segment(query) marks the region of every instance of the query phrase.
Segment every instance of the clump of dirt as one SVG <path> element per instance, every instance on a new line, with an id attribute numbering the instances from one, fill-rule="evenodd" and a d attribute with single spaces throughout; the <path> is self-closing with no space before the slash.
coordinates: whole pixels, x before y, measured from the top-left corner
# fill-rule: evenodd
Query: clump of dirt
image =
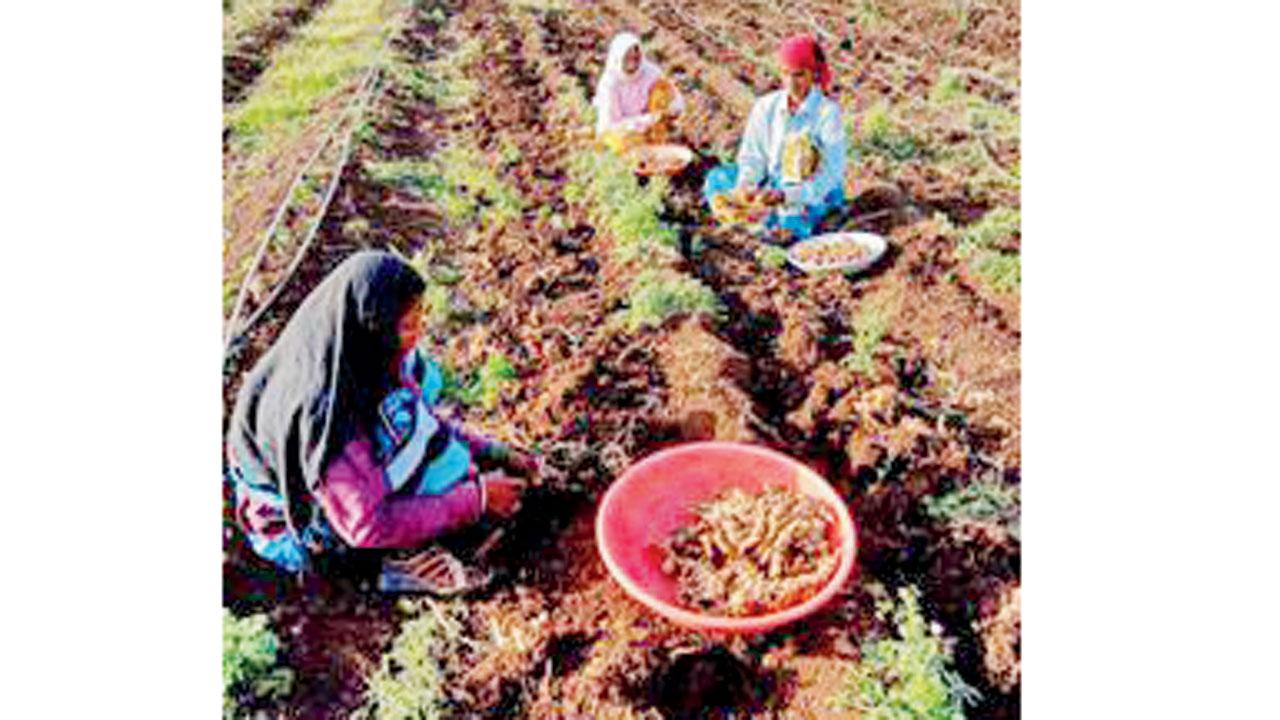
<path id="1" fill-rule="evenodd" d="M 778 356 L 782 361 L 789 364 L 794 372 L 803 373 L 815 366 L 820 359 L 819 338 L 823 331 L 820 314 L 807 307 L 799 307 L 789 302 L 782 305 L 780 315 L 782 330 L 778 343 L 779 350 Z"/>
<path id="2" fill-rule="evenodd" d="M 531 675 L 537 664 L 539 649 L 545 647 L 553 635 L 548 622 L 550 611 L 545 594 L 537 590 L 516 585 L 501 590 L 489 598 L 472 600 L 469 604 L 469 635 L 479 641 L 461 656 L 451 659 L 460 684 L 456 694 L 473 711 L 518 712 L 526 694 L 525 679 Z"/>
<path id="3" fill-rule="evenodd" d="M 688 318 L 659 346 L 658 355 L 661 370 L 669 390 L 670 401 L 665 408 L 667 421 L 679 427 L 681 436 L 686 440 L 703 439 L 750 441 L 757 437 L 750 424 L 753 416 L 751 398 L 739 388 L 750 366 L 743 355 L 708 332 L 697 318 Z"/>
<path id="4" fill-rule="evenodd" d="M 1010 583 L 997 596 L 995 602 L 985 602 L 978 629 L 982 641 L 983 659 L 989 681 L 1006 693 L 1011 693 L 1019 686 L 1021 674 L 1020 647 L 1021 612 L 1020 607 L 1020 583 Z"/>

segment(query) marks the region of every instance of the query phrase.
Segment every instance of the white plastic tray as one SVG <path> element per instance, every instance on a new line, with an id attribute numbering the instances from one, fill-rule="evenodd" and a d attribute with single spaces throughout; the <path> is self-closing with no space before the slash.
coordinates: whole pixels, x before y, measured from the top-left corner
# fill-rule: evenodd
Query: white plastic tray
<path id="1" fill-rule="evenodd" d="M 881 258 L 887 249 L 888 243 L 883 237 L 872 233 L 860 232 L 837 232 L 813 237 L 795 244 L 787 252 L 788 261 L 795 267 L 808 273 L 826 271 L 861 272 L 870 267 Z M 866 252 L 857 260 L 847 263 L 818 264 L 802 261 L 797 256 L 797 250 L 810 247 L 820 247 L 826 245 L 841 244 L 853 242 L 863 247 Z"/>

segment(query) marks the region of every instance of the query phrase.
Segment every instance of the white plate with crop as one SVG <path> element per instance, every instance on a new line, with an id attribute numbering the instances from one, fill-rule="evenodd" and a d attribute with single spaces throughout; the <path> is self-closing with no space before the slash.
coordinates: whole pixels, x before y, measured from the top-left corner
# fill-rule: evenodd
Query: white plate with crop
<path id="1" fill-rule="evenodd" d="M 672 176 L 678 174 L 694 160 L 694 152 L 686 146 L 671 144 L 660 144 L 658 145 L 642 145 L 631 149 L 627 153 L 637 174 L 649 176 L 656 175 L 663 175 Z"/>
<path id="2" fill-rule="evenodd" d="M 787 252 L 788 261 L 795 267 L 808 273 L 827 271 L 861 272 L 875 264 L 886 252 L 889 243 L 881 236 L 864 232 L 839 232 L 816 236 L 794 244 Z M 830 258 L 813 257 L 815 253 L 832 254 Z"/>

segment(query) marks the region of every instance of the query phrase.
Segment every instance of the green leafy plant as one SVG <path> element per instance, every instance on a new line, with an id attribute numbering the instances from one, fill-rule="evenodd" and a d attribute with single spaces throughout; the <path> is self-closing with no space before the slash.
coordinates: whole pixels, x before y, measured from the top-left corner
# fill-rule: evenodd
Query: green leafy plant
<path id="1" fill-rule="evenodd" d="M 443 603 L 424 599 L 418 607 L 409 609 L 415 615 L 402 624 L 388 651 L 383 655 L 379 668 L 369 679 L 363 704 L 353 716 L 362 720 L 442 720 L 452 716 L 447 688 L 446 659 L 455 656 L 465 639 L 464 631 L 465 605 L 458 602 Z"/>
<path id="2" fill-rule="evenodd" d="M 238 618 L 224 607 L 223 614 L 223 715 L 225 720 L 247 717 L 249 708 L 262 702 L 284 698 L 292 690 L 293 673 L 290 669 L 277 666 L 279 643 L 276 635 L 270 628 L 265 613 Z"/>
<path id="3" fill-rule="evenodd" d="M 787 264 L 788 258 L 787 251 L 779 247 L 768 245 L 762 245 L 756 252 L 756 257 L 757 261 L 761 266 L 772 269 L 783 269 Z"/>
<path id="4" fill-rule="evenodd" d="M 1008 485 L 996 479 L 982 479 L 950 493 L 934 498 L 925 498 L 925 510 L 929 516 L 962 530 L 975 525 L 995 526 L 1020 542 L 1020 488 L 1015 485 Z"/>
<path id="5" fill-rule="evenodd" d="M 569 6 L 567 0 L 505 0 L 510 7 L 531 11 L 562 11 L 568 9 Z"/>
<path id="6" fill-rule="evenodd" d="M 507 138 L 502 141 L 498 155 L 498 159 L 502 165 L 508 167 L 513 166 L 521 162 L 524 157 L 523 153 L 513 140 Z"/>
<path id="7" fill-rule="evenodd" d="M 847 679 L 843 690 L 833 703 L 837 708 L 856 711 L 863 720 L 964 720 L 964 704 L 971 704 L 981 697 L 976 690 L 966 684 L 950 667 L 950 654 L 938 629 L 930 627 L 921 613 L 918 592 L 913 586 L 898 590 L 898 603 L 886 599 L 877 604 L 877 615 L 883 620 L 893 620 L 897 637 L 881 638 L 863 643 L 861 660 Z"/>
<path id="8" fill-rule="evenodd" d="M 848 18 L 849 23 L 857 26 L 865 30 L 875 30 L 884 26 L 888 21 L 884 11 L 878 7 L 870 0 L 861 0 L 854 8 L 854 14 Z"/>
<path id="9" fill-rule="evenodd" d="M 851 351 L 842 361 L 847 366 L 868 375 L 873 373 L 875 366 L 875 354 L 890 327 L 891 319 L 896 310 L 893 303 L 887 298 L 863 299 L 852 321 L 853 331 L 851 337 L 853 347 Z"/>
<path id="10" fill-rule="evenodd" d="M 890 107 L 882 101 L 873 106 L 864 113 L 859 127 L 851 113 L 848 119 L 850 136 L 852 140 L 849 146 L 849 152 L 854 161 L 858 161 L 865 155 L 881 155 L 899 163 L 926 154 L 923 143 L 898 122 L 892 115 Z"/>
<path id="11" fill-rule="evenodd" d="M 971 21 L 968 4 L 968 0 L 953 0 L 951 6 L 947 11 L 947 15 L 951 17 L 957 24 L 957 29 L 952 39 L 957 42 L 962 40 L 970 29 Z"/>
<path id="12" fill-rule="evenodd" d="M 629 166 L 623 159 L 610 152 L 580 151 L 570 161 L 571 181 L 564 194 L 569 202 L 587 204 L 593 219 L 608 229 L 615 239 L 618 256 L 624 261 L 638 259 L 650 264 L 672 257 L 678 242 L 677 232 L 660 220 L 668 185 L 666 178 L 651 178 L 647 185 L 642 187 Z"/>
<path id="13" fill-rule="evenodd" d="M 432 163 L 443 179 L 442 191 L 434 198 L 442 204 L 447 216 L 453 221 L 461 223 L 479 219 L 481 207 L 485 207 L 484 217 L 495 224 L 500 225 L 520 217 L 524 204 L 517 191 L 502 181 L 473 148 L 467 145 L 455 144 L 445 149 L 434 158 Z"/>
<path id="14" fill-rule="evenodd" d="M 408 159 L 368 163 L 365 167 L 371 180 L 402 189 L 417 197 L 436 203 L 450 220 L 460 225 L 477 220 L 482 207 L 487 208 L 485 215 L 492 222 L 502 224 L 519 217 L 524 205 L 518 193 L 498 176 L 469 145 L 455 144 L 445 149 L 429 160 Z"/>
<path id="15" fill-rule="evenodd" d="M 976 133 L 988 135 L 992 137 L 1016 142 L 1020 137 L 1020 119 L 1019 115 L 1002 106 L 977 96 L 966 95 L 966 114 L 968 123 Z"/>
<path id="16" fill-rule="evenodd" d="M 438 250 L 434 245 L 428 245 L 414 254 L 409 260 L 410 265 L 427 281 L 422 295 L 423 311 L 432 327 L 441 327 L 457 317 L 456 309 L 448 286 L 458 283 L 462 277 L 460 271 L 437 260 Z"/>
<path id="17" fill-rule="evenodd" d="M 977 222 L 963 230 L 956 248 L 957 257 L 969 260 L 969 267 L 991 287 L 998 292 L 1010 292 L 1020 287 L 1020 257 L 1018 253 L 1002 249 L 1000 245 L 1020 233 L 1020 213 L 1017 209 L 1005 208 L 996 208 L 985 215 Z"/>
<path id="18" fill-rule="evenodd" d="M 451 368 L 444 368 L 444 384 L 443 395 L 468 406 L 480 406 L 487 410 L 496 408 L 504 388 L 516 380 L 518 376 L 516 370 L 505 356 L 499 353 L 489 355 L 481 367 L 470 373 L 463 373 Z"/>
<path id="19" fill-rule="evenodd" d="M 431 280 L 442 285 L 454 285 L 462 280 L 462 273 L 457 269 L 449 265 L 438 264 L 430 267 L 426 273 Z"/>
<path id="20" fill-rule="evenodd" d="M 957 250 L 964 258 L 971 255 L 977 250 L 995 248 L 1002 242 L 1020 233 L 1020 210 L 1009 208 L 997 208 L 988 212 L 976 223 L 964 228 Z"/>
<path id="21" fill-rule="evenodd" d="M 1010 168 L 1000 166 L 993 154 L 997 146 L 1016 146 L 1020 140 L 1020 118 L 1017 112 L 1004 105 L 967 91 L 964 71 L 954 68 L 942 68 L 929 96 L 928 111 L 939 128 L 968 135 L 964 141 L 941 146 L 929 154 L 941 172 L 962 178 L 968 192 L 978 196 L 991 192 L 1004 193 L 1019 190 L 1020 180 L 1017 159 Z"/>
<path id="22" fill-rule="evenodd" d="M 451 52 L 443 54 L 435 60 L 423 64 L 408 54 L 397 54 L 388 68 L 388 74 L 393 82 L 418 98 L 430 101 L 442 110 L 454 110 L 462 108 L 471 101 L 478 89 L 474 81 L 469 78 L 465 68 L 481 54 L 482 46 L 478 39 L 473 37 L 460 44 Z M 443 11 L 436 7 L 428 17 L 439 12 L 440 21 L 443 22 Z"/>
<path id="23" fill-rule="evenodd" d="M 429 281 L 423 296 L 424 310 L 427 314 L 430 323 L 434 326 L 439 327 L 448 323 L 453 317 L 451 298 L 448 288 L 433 281 Z"/>
<path id="24" fill-rule="evenodd" d="M 341 232 L 343 236 L 358 241 L 368 236 L 372 228 L 372 226 L 368 219 L 362 217 L 359 217 L 348 220 L 343 224 Z"/>
<path id="25" fill-rule="evenodd" d="M 628 330 L 633 332 L 643 327 L 658 327 L 670 317 L 684 313 L 705 313 L 715 317 L 721 317 L 724 311 L 721 302 L 712 290 L 697 280 L 674 271 L 649 269 L 641 273 L 633 283 L 627 301 L 627 307 L 620 316 L 620 321 Z"/>
<path id="26" fill-rule="evenodd" d="M 1020 256 L 1013 253 L 992 252 L 984 254 L 975 260 L 973 266 L 976 273 L 994 290 L 999 293 L 1008 293 L 1017 290 L 1020 286 Z"/>
<path id="27" fill-rule="evenodd" d="M 364 69 L 388 59 L 383 37 L 396 31 L 398 25 L 392 21 L 397 4 L 388 0 L 333 0 L 301 29 L 295 38 L 275 52 L 271 64 L 242 103 L 231 109 L 225 123 L 232 129 L 234 146 L 248 144 L 254 147 L 281 147 L 299 132 L 323 101 L 351 85 Z"/>
<path id="28" fill-rule="evenodd" d="M 964 97 L 967 93 L 963 75 L 951 68 L 944 68 L 939 72 L 939 77 L 929 97 L 932 102 L 945 104 Z"/>
<path id="29" fill-rule="evenodd" d="M 372 181 L 401 189 L 420 198 L 434 197 L 445 189 L 445 179 L 437 172 L 433 164 L 422 160 L 412 159 L 367 162 L 364 166 L 365 172 Z"/>

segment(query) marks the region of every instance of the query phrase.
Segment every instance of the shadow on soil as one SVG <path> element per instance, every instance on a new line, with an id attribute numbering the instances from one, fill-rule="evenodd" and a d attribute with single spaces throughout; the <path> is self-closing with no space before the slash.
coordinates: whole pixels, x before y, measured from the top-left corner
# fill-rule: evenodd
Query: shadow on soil
<path id="1" fill-rule="evenodd" d="M 749 659 L 745 660 L 722 646 L 717 646 L 703 651 L 675 654 L 660 665 L 650 677 L 645 693 L 644 702 L 655 707 L 669 720 L 713 719 L 739 717 L 743 712 L 754 713 L 763 710 L 779 685 L 778 679 L 773 672 L 765 670 Z"/>

